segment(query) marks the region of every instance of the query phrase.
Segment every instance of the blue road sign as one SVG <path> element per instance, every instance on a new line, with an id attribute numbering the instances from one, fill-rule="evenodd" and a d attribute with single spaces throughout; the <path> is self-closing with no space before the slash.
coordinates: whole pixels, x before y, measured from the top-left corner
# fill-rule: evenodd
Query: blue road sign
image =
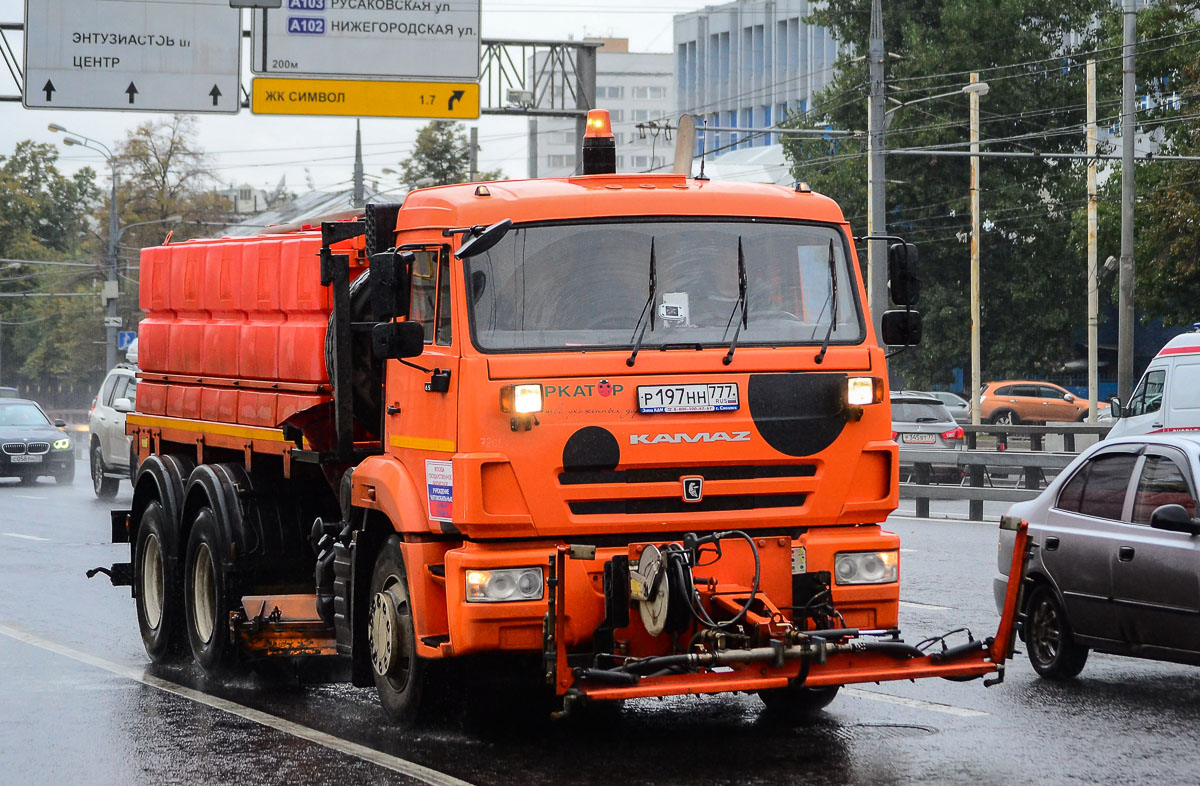
<path id="1" fill-rule="evenodd" d="M 136 331 L 119 331 L 117 334 L 117 350 L 122 351 L 127 350 L 136 338 Z"/>

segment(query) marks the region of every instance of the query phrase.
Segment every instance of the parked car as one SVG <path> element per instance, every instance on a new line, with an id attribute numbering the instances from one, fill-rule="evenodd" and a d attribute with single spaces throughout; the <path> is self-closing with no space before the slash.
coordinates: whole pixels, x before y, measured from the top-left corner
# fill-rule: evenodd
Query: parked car
<path id="1" fill-rule="evenodd" d="M 1114 422 L 1108 438 L 1158 432 L 1175 432 L 1200 429 L 1200 335 L 1191 332 L 1171 339 L 1155 356 L 1127 402 L 1123 405 L 1115 398 L 1111 400 Z"/>
<path id="2" fill-rule="evenodd" d="M 1077 397 L 1069 391 L 1053 383 L 1032 381 L 999 381 L 985 383 L 980 396 L 980 420 L 996 424 L 1013 425 L 1023 423 L 1045 423 L 1051 421 L 1078 421 L 1086 419 L 1088 412 L 1088 401 Z M 1099 402 L 1098 411 L 1108 409 L 1108 402 Z"/>
<path id="3" fill-rule="evenodd" d="M 1200 471 L 1200 434 L 1186 435 L 1151 435 L 1102 441 L 1085 450 L 1033 500 L 1012 505 L 1006 517 L 1027 520 L 1032 549 L 1021 629 L 1031 663 L 1039 675 L 1056 680 L 1072 678 L 1084 668 L 1089 650 L 1200 665 L 1200 520 L 1196 519 Z M 995 596 L 1001 609 L 1015 537 L 1014 531 L 1000 530 Z"/>
<path id="4" fill-rule="evenodd" d="M 971 420 L 971 408 L 970 401 L 954 393 L 947 391 L 932 391 L 919 394 L 926 395 L 937 399 L 943 403 L 951 414 L 956 422 L 960 424 L 969 424 Z"/>
<path id="5" fill-rule="evenodd" d="M 130 438 L 125 434 L 125 415 L 136 408 L 137 368 L 129 363 L 122 363 L 110 370 L 93 402 L 89 413 L 90 441 L 89 450 L 90 468 L 94 492 L 98 498 L 112 498 L 116 493 L 121 479 L 130 478 L 135 469 Z"/>
<path id="6" fill-rule="evenodd" d="M 52 421 L 36 402 L 27 399 L 0 398 L 0 475 L 20 477 L 22 483 L 33 483 L 39 476 L 52 476 L 60 486 L 74 481 L 75 463 L 71 439 L 61 430 L 66 424 L 61 420 Z"/>

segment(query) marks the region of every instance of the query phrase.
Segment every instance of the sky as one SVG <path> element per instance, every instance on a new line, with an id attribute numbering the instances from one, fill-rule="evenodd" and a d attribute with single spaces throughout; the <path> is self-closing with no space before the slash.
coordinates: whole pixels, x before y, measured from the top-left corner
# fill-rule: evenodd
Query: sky
<path id="1" fill-rule="evenodd" d="M 305 192 L 310 184 L 319 190 L 339 190 L 350 187 L 354 150 L 354 118 L 335 118 L 254 116 L 245 108 L 237 115 L 198 115 L 199 145 L 209 154 L 218 178 L 226 184 L 246 184 L 271 190 L 284 175 L 290 191 Z M 673 14 L 703 7 L 699 0 L 611 0 L 483 0 L 481 33 L 487 39 L 565 40 L 570 37 L 612 36 L 630 38 L 630 51 L 665 52 L 672 51 Z M 86 135 L 113 148 L 129 130 L 145 120 L 164 116 L 145 113 L 26 109 L 18 102 L 0 102 L 0 155 L 8 154 L 21 139 L 61 143 L 62 135 L 49 132 L 50 122 Z M 365 174 L 378 177 L 383 189 L 398 187 L 398 177 L 381 172 L 384 167 L 398 170 L 424 120 L 365 118 L 362 123 Z M 526 119 L 482 116 L 478 122 L 481 170 L 500 168 L 511 178 L 526 175 Z M 78 147 L 63 147 L 59 166 L 68 173 L 88 164 L 101 173 L 108 171 L 102 156 Z M 24 22 L 25 0 L 0 0 L 0 22 Z M 0 69 L 0 95 L 16 95 L 17 87 L 5 69 Z M 22 33 L 4 32 L 20 58 L 23 45 Z M 248 52 L 243 52 L 243 84 L 249 87 Z M 248 11 L 242 11 L 245 25 L 249 24 Z M 57 2 L 89 2 L 85 0 L 53 0 Z"/>

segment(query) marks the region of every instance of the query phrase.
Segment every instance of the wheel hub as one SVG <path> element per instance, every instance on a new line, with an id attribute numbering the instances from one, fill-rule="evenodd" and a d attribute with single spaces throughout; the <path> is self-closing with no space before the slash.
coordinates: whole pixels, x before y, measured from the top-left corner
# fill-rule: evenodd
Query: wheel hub
<path id="1" fill-rule="evenodd" d="M 399 610 L 407 604 L 404 598 L 398 596 L 393 587 L 376 593 L 371 602 L 368 633 L 369 639 L 370 657 L 374 671 L 380 676 L 402 683 L 406 682 L 411 654 L 411 647 L 404 633 L 404 628 Z"/>
<path id="2" fill-rule="evenodd" d="M 201 544 L 197 551 L 195 562 L 193 568 L 193 589 L 192 596 L 195 630 L 201 641 L 206 644 L 212 640 L 216 625 L 216 586 L 214 574 L 214 562 L 207 544 Z"/>
<path id="3" fill-rule="evenodd" d="M 147 538 L 141 566 L 141 581 L 140 590 L 145 621 L 149 628 L 156 630 L 161 623 L 164 600 L 164 573 L 161 548 L 158 537 L 153 534 Z"/>

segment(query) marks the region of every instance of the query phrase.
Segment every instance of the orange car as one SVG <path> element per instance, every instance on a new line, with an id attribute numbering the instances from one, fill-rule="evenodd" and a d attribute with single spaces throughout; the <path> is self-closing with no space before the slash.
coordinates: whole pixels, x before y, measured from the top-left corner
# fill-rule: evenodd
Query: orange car
<path id="1" fill-rule="evenodd" d="M 1007 380 L 985 383 L 980 396 L 980 415 L 982 420 L 991 423 L 1009 425 L 1023 423 L 1045 423 L 1051 421 L 1074 421 L 1087 419 L 1088 401 L 1077 397 L 1061 386 L 1047 382 Z M 1107 409 L 1108 403 L 1098 403 L 1099 410 Z"/>

